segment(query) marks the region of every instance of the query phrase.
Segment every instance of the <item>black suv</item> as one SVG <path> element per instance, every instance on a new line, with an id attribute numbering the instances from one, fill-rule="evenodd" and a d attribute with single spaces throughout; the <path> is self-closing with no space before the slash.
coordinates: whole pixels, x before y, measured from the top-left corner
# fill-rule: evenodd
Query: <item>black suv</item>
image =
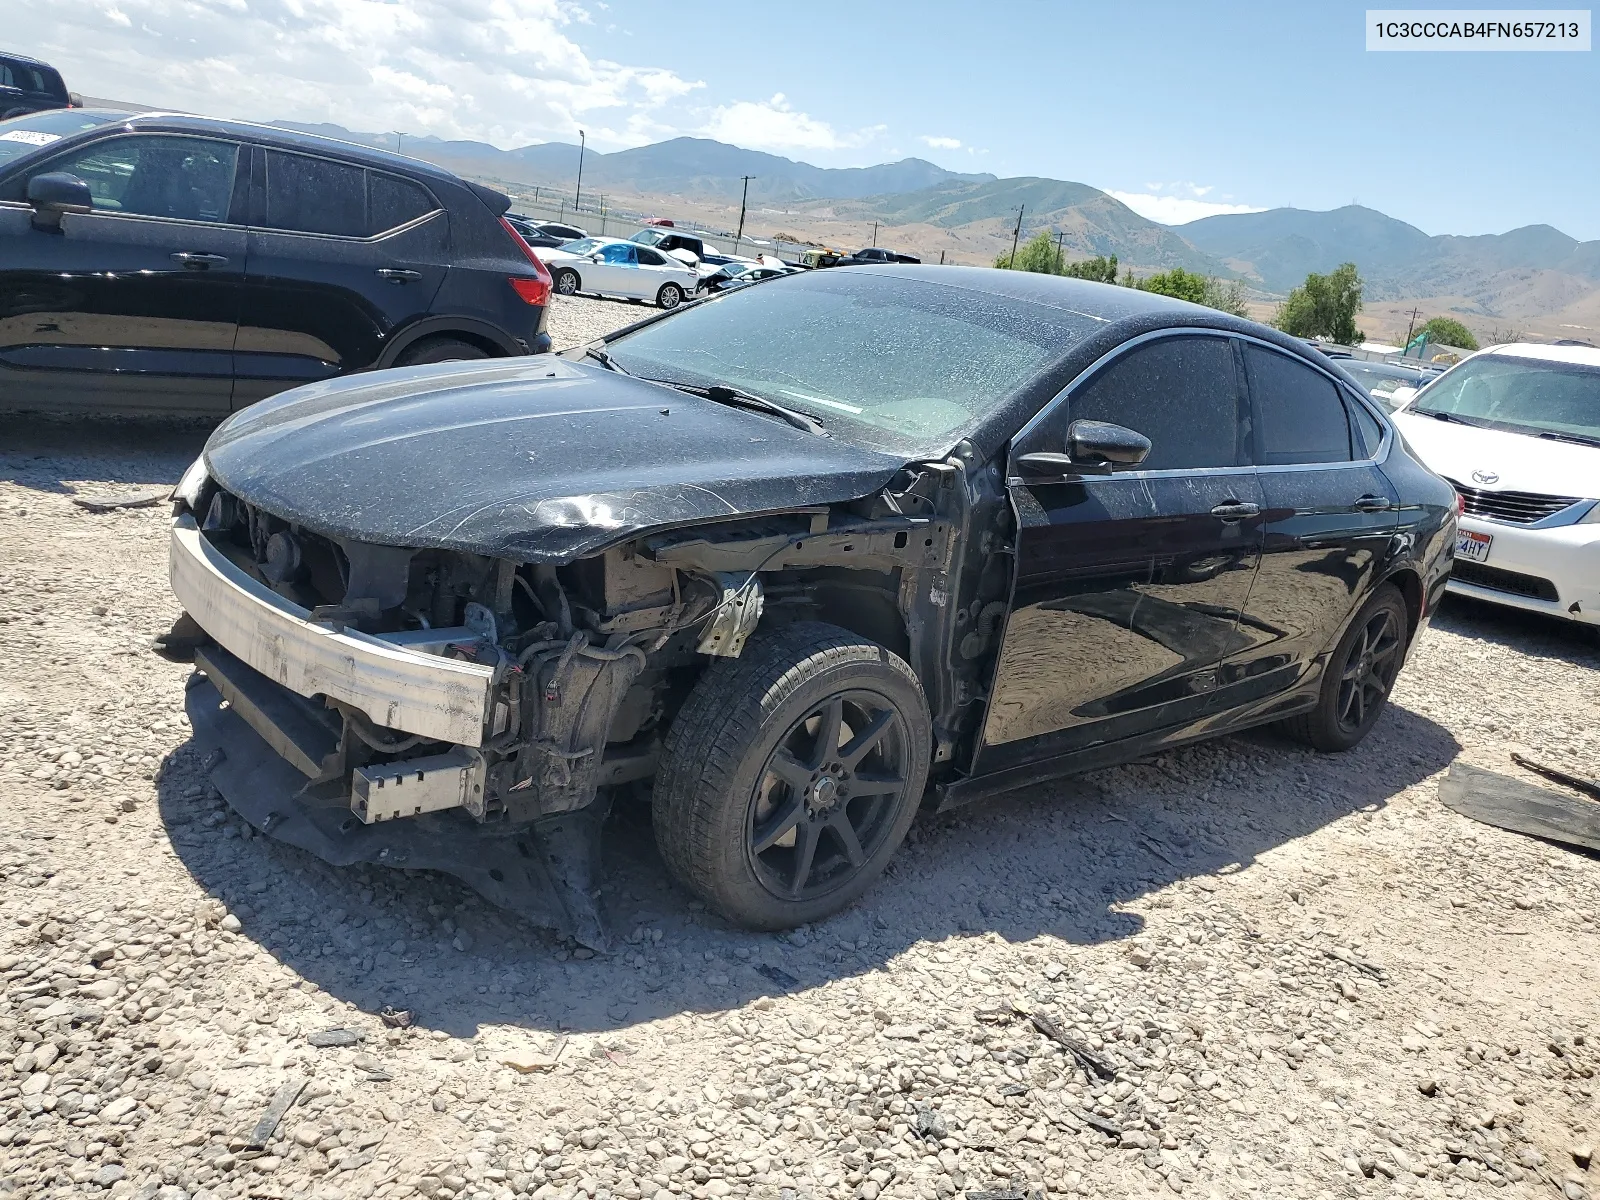
<path id="1" fill-rule="evenodd" d="M 0 120 L 7 119 L 40 111 L 70 107 L 74 102 L 57 70 L 45 63 L 25 56 L 0 51 Z"/>
<path id="2" fill-rule="evenodd" d="M 347 143 L 265 127 L 188 116 L 71 109 L 0 121 L 0 408 L 226 413 L 291 387 L 363 369 L 540 352 L 550 348 L 545 327 L 549 274 L 503 220 L 508 197 L 426 164 Z"/>

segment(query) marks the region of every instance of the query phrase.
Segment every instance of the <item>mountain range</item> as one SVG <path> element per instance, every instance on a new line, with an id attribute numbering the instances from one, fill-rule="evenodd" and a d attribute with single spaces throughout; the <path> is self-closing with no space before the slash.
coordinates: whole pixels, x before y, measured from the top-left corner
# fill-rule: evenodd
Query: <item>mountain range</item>
<path id="1" fill-rule="evenodd" d="M 1019 207 L 1023 211 L 1022 238 L 1049 231 L 1074 255 L 1112 254 L 1139 272 L 1177 267 L 1237 279 L 1266 296 L 1283 295 L 1313 272 L 1355 261 L 1372 300 L 1441 298 L 1440 306 L 1464 316 L 1517 322 L 1549 316 L 1552 329 L 1585 329 L 1600 316 L 1600 241 L 1580 242 L 1547 225 L 1534 225 L 1491 236 L 1432 235 L 1373 209 L 1351 205 L 1324 212 L 1289 208 L 1208 217 L 1179 226 L 1165 226 L 1141 216 L 1102 190 L 1078 182 L 950 171 L 917 157 L 863 168 L 824 168 L 707 139 L 683 137 L 610 153 L 587 150 L 583 156 L 583 192 L 632 197 L 666 209 L 737 208 L 748 175 L 750 208 L 821 238 L 857 239 L 869 222 L 894 232 L 883 238 L 938 255 L 948 246 L 956 261 L 988 261 L 1011 246 Z M 486 143 L 404 135 L 402 152 L 469 174 L 527 188 L 573 189 L 580 147 L 553 142 L 502 150 Z M 394 150 L 396 135 L 350 132 L 339 125 L 278 123 L 285 127 Z"/>

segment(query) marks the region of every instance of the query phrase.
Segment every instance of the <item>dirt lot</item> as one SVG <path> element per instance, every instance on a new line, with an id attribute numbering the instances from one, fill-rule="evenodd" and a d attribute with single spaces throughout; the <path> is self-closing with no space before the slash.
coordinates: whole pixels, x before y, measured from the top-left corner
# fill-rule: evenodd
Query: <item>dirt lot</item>
<path id="1" fill-rule="evenodd" d="M 72 501 L 174 482 L 204 433 L 167 424 L 0 420 L 0 974 L 0 1195 L 184 1197 L 664 1197 L 1235 1196 L 1588 1196 L 1600 1030 L 1600 860 L 1469 822 L 1440 806 L 1436 780 L 1456 757 L 1510 772 L 1509 749 L 1600 776 L 1600 654 L 1581 636 L 1500 610 L 1448 603 L 1402 678 L 1392 709 L 1358 752 L 1321 758 L 1265 732 L 1184 750 L 922 824 L 866 902 L 826 924 L 777 938 L 725 928 L 668 884 L 640 811 L 620 810 L 608 835 L 619 952 L 596 958 L 515 923 L 443 876 L 332 868 L 244 829 L 207 789 L 181 713 L 187 670 L 146 649 L 176 613 L 165 586 L 165 510 L 88 513 Z M 558 345 L 643 315 L 635 306 L 578 299 L 557 311 Z M 1026 1014 L 1063 1033 L 1075 1052 L 1044 1036 Z M 384 1023 L 385 1007 L 413 1015 L 406 1029 Z"/>

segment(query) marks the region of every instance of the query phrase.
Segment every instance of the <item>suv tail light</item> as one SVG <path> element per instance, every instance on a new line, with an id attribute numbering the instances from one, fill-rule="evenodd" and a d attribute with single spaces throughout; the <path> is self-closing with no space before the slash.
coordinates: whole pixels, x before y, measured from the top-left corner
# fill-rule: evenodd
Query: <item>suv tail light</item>
<path id="1" fill-rule="evenodd" d="M 499 221 L 507 234 L 529 261 L 535 272 L 534 277 L 518 276 L 508 276 L 508 282 L 521 300 L 530 305 L 548 305 L 552 290 L 552 280 L 547 268 L 509 222 L 502 217 Z"/>

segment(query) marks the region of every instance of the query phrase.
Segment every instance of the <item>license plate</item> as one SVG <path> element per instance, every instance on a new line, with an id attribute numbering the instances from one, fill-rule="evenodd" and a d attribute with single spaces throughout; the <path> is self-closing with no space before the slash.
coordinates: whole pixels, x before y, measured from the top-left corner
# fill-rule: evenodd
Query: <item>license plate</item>
<path id="1" fill-rule="evenodd" d="M 1474 562 L 1484 562 L 1488 559 L 1493 539 L 1492 535 L 1471 531 L 1458 531 L 1457 557 Z"/>

